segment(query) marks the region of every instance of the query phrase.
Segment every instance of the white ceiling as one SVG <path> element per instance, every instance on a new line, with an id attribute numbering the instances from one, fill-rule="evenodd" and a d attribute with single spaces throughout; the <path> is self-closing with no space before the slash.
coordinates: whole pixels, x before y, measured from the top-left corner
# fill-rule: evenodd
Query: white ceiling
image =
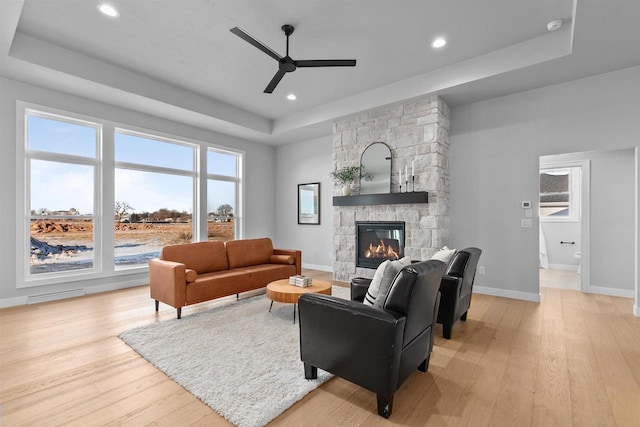
<path id="1" fill-rule="evenodd" d="M 120 18 L 107 18 L 97 11 L 98 0 L 0 0 L 0 75 L 80 95 L 243 138 L 275 145 L 308 139 L 329 133 L 334 119 L 427 94 L 439 93 L 449 105 L 459 105 L 640 64 L 639 34 L 640 0 L 255 0 L 104 0 L 119 9 Z M 290 55 L 295 59 L 358 59 L 356 68 L 302 68 L 286 75 L 272 95 L 262 92 L 278 68 L 276 61 L 228 31 L 236 25 L 284 56 L 286 39 L 280 28 L 285 23 L 297 27 L 290 39 Z M 435 36 L 445 36 L 449 44 L 437 51 L 429 46 Z M 545 28 L 548 21 L 563 18 L 563 28 L 552 33 Z M 292 103 L 285 97 L 292 92 L 299 98 Z"/>

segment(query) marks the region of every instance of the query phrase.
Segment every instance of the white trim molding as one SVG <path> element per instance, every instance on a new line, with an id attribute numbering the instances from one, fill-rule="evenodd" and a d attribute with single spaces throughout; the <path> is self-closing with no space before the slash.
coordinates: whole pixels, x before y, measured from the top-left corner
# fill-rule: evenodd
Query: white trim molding
<path id="1" fill-rule="evenodd" d="M 540 302 L 541 298 L 540 294 L 503 289 L 489 287 L 477 286 L 473 286 L 473 292 L 475 293 L 494 296 L 506 298 L 515 299 L 534 302 Z"/>

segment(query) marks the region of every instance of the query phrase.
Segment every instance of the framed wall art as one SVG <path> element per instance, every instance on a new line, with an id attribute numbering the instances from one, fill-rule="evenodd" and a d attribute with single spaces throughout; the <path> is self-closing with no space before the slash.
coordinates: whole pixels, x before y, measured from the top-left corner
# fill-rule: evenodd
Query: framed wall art
<path id="1" fill-rule="evenodd" d="M 320 183 L 314 183 L 298 184 L 298 224 L 303 224 L 320 225 Z"/>

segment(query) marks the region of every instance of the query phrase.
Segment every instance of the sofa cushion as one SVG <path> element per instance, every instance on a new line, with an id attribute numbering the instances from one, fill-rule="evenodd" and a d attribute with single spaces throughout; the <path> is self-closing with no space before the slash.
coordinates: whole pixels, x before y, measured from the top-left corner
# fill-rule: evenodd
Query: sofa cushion
<path id="1" fill-rule="evenodd" d="M 234 240 L 226 242 L 226 248 L 228 263 L 230 269 L 255 265 L 269 264 L 271 255 L 274 255 L 273 245 L 271 239 L 267 238 L 254 239 Z"/>
<path id="2" fill-rule="evenodd" d="M 439 260 L 445 263 L 445 264 L 449 264 L 449 263 L 452 258 L 456 253 L 456 249 L 450 249 L 446 246 L 444 246 L 444 247 L 435 253 L 431 258 L 432 259 Z"/>
<path id="3" fill-rule="evenodd" d="M 243 292 L 257 288 L 253 286 L 250 273 L 236 270 L 226 270 L 198 275 L 195 281 L 186 285 L 186 304 L 193 304 Z"/>
<path id="4" fill-rule="evenodd" d="M 251 276 L 251 284 L 257 287 L 264 287 L 269 283 L 278 280 L 285 279 L 296 274 L 296 269 L 294 265 L 284 264 L 261 264 L 263 265 L 249 266 L 230 271 L 248 272 Z"/>
<path id="5" fill-rule="evenodd" d="M 367 291 L 362 304 L 373 306 L 378 295 L 379 294 L 380 286 L 383 276 L 387 266 L 391 261 L 387 260 L 378 265 Z"/>
<path id="6" fill-rule="evenodd" d="M 270 258 L 270 263 L 275 264 L 287 264 L 292 265 L 295 263 L 295 259 L 293 256 L 289 255 L 271 255 Z"/>
<path id="7" fill-rule="evenodd" d="M 409 265 L 411 261 L 409 257 L 405 257 L 395 261 L 387 260 L 381 263 L 377 268 L 366 295 L 363 303 L 382 308 L 392 282 L 397 273 L 405 266 Z"/>
<path id="8" fill-rule="evenodd" d="M 409 257 L 405 257 L 399 260 L 390 261 L 385 269 L 380 285 L 378 294 L 374 303 L 374 307 L 382 308 L 387 297 L 389 293 L 390 288 L 396 276 L 402 268 L 411 264 L 411 260 Z"/>
<path id="9" fill-rule="evenodd" d="M 198 274 L 216 271 L 227 270 L 228 266 L 224 243 L 220 241 L 208 241 L 178 245 L 172 245 L 163 247 L 160 255 L 160 259 L 182 263 L 188 269 L 194 270 Z"/>

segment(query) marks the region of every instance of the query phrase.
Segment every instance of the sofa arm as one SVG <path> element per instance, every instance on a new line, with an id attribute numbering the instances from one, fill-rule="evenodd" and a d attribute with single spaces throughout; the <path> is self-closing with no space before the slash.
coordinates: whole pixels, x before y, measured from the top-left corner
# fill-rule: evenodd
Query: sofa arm
<path id="1" fill-rule="evenodd" d="M 289 255 L 294 257 L 294 264 L 296 267 L 296 273 L 297 275 L 301 275 L 302 273 L 301 250 L 278 249 L 274 249 L 274 255 Z"/>
<path id="2" fill-rule="evenodd" d="M 307 293 L 301 296 L 298 302 L 299 314 L 301 360 L 310 367 L 323 369 L 362 386 L 373 392 L 390 397 L 397 386 L 399 361 L 406 318 L 398 313 L 331 296 Z"/>
<path id="3" fill-rule="evenodd" d="M 186 305 L 186 269 L 185 265 L 181 263 L 163 260 L 157 258 L 149 261 L 149 271 L 150 289 L 151 297 L 157 301 L 161 301 L 175 308 L 179 308 Z"/>

